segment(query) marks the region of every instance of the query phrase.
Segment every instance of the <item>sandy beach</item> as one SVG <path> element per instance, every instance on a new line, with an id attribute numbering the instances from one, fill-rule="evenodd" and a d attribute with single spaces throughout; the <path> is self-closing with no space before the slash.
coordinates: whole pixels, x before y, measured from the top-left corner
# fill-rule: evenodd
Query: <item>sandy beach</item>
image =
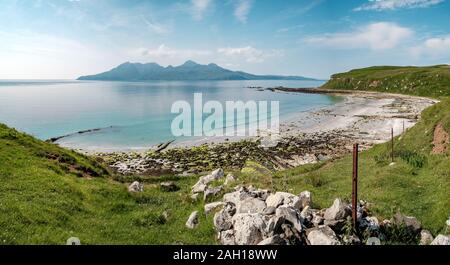
<path id="1" fill-rule="evenodd" d="M 420 113 L 426 108 L 438 102 L 427 98 L 390 94 L 366 92 L 342 92 L 337 91 L 332 94 L 341 97 L 341 101 L 331 106 L 310 111 L 299 113 L 286 121 L 280 124 L 280 136 L 275 145 L 269 146 L 262 145 L 264 138 L 260 137 L 214 137 L 204 138 L 193 141 L 182 141 L 158 145 L 148 150 L 124 150 L 107 153 L 91 153 L 104 159 L 112 167 L 124 174 L 143 173 L 153 174 L 168 173 L 187 174 L 201 172 L 209 168 L 218 166 L 236 168 L 240 168 L 249 160 L 257 161 L 274 170 L 278 170 L 330 159 L 349 153 L 353 143 L 359 143 L 362 151 L 376 144 L 390 140 L 392 128 L 395 136 L 400 135 L 414 125 L 420 118 Z M 275 93 L 298 93 L 296 92 L 276 91 Z"/>
<path id="2" fill-rule="evenodd" d="M 416 123 L 420 117 L 420 113 L 426 108 L 438 102 L 437 101 L 427 98 L 393 94 L 369 92 L 350 92 L 346 91 L 342 93 L 338 92 L 332 95 L 341 97 L 342 101 L 330 106 L 310 111 L 301 112 L 294 116 L 280 123 L 280 136 L 283 138 L 295 136 L 299 134 L 313 134 L 334 131 L 338 131 L 343 135 L 361 139 L 361 141 L 370 144 L 385 142 L 391 137 L 391 128 L 393 128 L 394 136 L 398 136 Z M 224 137 L 207 137 L 186 141 L 175 141 L 168 148 L 188 147 L 197 146 L 204 144 L 216 144 L 226 142 L 234 142 L 246 139 L 251 139 L 251 137 Z M 298 93 L 296 92 L 274 91 L 274 93 Z"/>

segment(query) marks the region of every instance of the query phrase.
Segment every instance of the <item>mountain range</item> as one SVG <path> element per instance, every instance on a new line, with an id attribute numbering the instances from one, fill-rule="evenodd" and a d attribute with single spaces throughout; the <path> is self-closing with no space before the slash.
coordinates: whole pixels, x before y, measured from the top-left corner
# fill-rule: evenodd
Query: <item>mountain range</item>
<path id="1" fill-rule="evenodd" d="M 99 74 L 83 76 L 79 77 L 78 80 L 91 80 L 114 81 L 136 81 L 159 80 L 165 80 L 169 81 L 176 80 L 314 80 L 316 79 L 299 76 L 262 75 L 255 75 L 240 71 L 234 71 L 223 68 L 213 63 L 206 65 L 199 64 L 190 60 L 179 66 L 171 66 L 163 67 L 156 63 L 148 63 L 144 64 L 140 63 L 134 63 L 126 62 L 108 71 Z"/>

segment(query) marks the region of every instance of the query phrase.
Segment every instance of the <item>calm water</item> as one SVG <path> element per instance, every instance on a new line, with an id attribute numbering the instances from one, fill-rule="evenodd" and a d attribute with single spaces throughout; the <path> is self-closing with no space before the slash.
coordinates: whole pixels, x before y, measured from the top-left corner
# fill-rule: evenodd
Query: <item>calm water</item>
<path id="1" fill-rule="evenodd" d="M 83 134 L 75 134 L 60 141 L 61 145 L 78 148 L 93 149 L 128 149 L 148 147 L 158 143 L 174 139 L 170 130 L 172 119 L 177 115 L 170 112 L 172 103 L 178 100 L 185 100 L 193 103 L 193 93 L 203 93 L 203 101 L 212 100 L 223 102 L 227 100 L 264 100 L 268 101 L 275 100 L 280 102 L 280 119 L 285 120 L 299 112 L 329 105 L 337 100 L 331 96 L 308 94 L 278 93 L 247 88 L 249 86 L 271 87 L 275 86 L 298 87 L 314 87 L 322 84 L 322 81 L 212 81 L 170 82 L 104 82 L 82 81 L 0 81 L 0 122 L 45 140 L 50 138 L 73 133 L 78 131 L 96 128 L 105 128 L 99 131 Z"/>

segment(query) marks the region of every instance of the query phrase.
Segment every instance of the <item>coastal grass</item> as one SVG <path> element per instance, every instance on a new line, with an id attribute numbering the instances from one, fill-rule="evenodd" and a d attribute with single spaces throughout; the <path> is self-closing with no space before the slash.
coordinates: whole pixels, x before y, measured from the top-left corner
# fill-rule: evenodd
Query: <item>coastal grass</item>
<path id="1" fill-rule="evenodd" d="M 80 238 L 82 244 L 215 244 L 215 233 L 212 225 L 212 217 L 200 213 L 200 226 L 194 230 L 187 229 L 184 224 L 192 211 L 197 210 L 202 213 L 202 203 L 191 201 L 188 195 L 191 187 L 197 180 L 198 176 L 186 177 L 175 181 L 180 188 L 178 192 L 165 192 L 160 189 L 158 183 L 174 178 L 168 177 L 147 177 L 141 180 L 145 183 L 144 192 L 132 194 L 127 191 L 127 183 L 135 178 L 131 177 L 123 183 L 95 160 L 39 140 L 0 124 L 0 244 L 65 244 L 67 239 L 74 236 Z"/>
<path id="2" fill-rule="evenodd" d="M 360 153 L 359 162 L 359 184 L 358 189 L 359 199 L 365 200 L 372 204 L 370 208 L 378 217 L 390 219 L 397 212 L 417 217 L 422 223 L 425 228 L 429 229 L 434 233 L 443 232 L 445 221 L 449 218 L 450 210 L 450 153 L 448 147 L 446 152 L 441 154 L 432 154 L 434 128 L 439 123 L 443 124 L 447 132 L 450 132 L 450 99 L 446 98 L 439 103 L 425 110 L 420 121 L 403 135 L 395 138 L 395 162 L 391 165 L 390 154 L 390 143 L 380 144 L 366 151 Z M 341 158 L 324 163 L 304 166 L 275 173 L 273 182 L 276 190 L 283 190 L 288 186 L 291 193 L 298 193 L 304 190 L 312 191 L 314 207 L 321 208 L 329 207 L 335 198 L 339 197 L 350 201 L 352 188 L 352 158 L 350 154 Z"/>
<path id="3" fill-rule="evenodd" d="M 322 88 L 329 89 L 373 91 L 389 93 L 394 93 L 421 96 L 432 97 L 436 98 L 450 96 L 450 65 L 435 65 L 437 66 L 417 67 L 409 66 L 405 67 L 393 66 L 378 66 L 359 69 L 355 69 L 345 73 L 334 74 L 328 82 L 322 86 Z"/>

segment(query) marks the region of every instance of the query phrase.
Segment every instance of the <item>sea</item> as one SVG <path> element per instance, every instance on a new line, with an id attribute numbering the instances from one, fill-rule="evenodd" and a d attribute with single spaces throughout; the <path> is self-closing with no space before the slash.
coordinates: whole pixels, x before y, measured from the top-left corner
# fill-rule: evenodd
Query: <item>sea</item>
<path id="1" fill-rule="evenodd" d="M 279 92 L 263 90 L 270 87 L 291 87 L 312 88 L 322 85 L 324 81 L 264 80 L 248 81 L 161 81 L 139 82 L 82 81 L 68 80 L 0 80 L 0 122 L 43 140 L 64 136 L 57 141 L 59 145 L 75 149 L 103 151 L 132 150 L 146 149 L 158 144 L 170 141 L 185 141 L 198 136 L 174 136 L 171 123 L 180 114 L 172 112 L 172 107 L 175 102 L 184 101 L 190 104 L 194 103 L 194 94 L 201 93 L 203 104 L 210 101 L 219 101 L 225 110 L 227 101 L 258 102 L 269 102 L 277 101 L 279 105 L 279 118 L 281 122 L 291 119 L 300 113 L 326 107 L 339 102 L 339 98 L 327 95 Z M 201 118 L 206 119 L 208 114 L 204 114 Z M 251 122 L 248 116 L 245 122 Z M 243 121 L 235 120 L 236 124 Z"/>

